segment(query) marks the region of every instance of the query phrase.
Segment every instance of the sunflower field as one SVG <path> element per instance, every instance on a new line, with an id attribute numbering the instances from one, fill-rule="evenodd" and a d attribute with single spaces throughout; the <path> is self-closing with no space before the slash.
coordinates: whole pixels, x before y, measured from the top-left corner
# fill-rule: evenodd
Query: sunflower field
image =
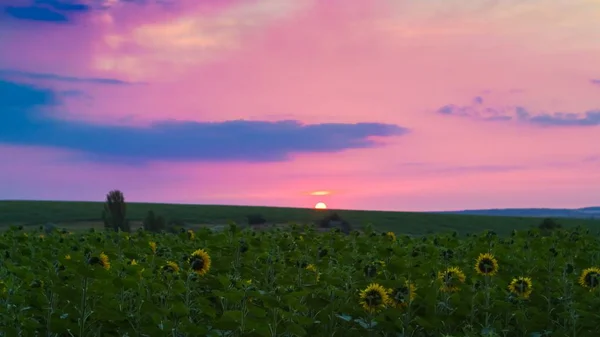
<path id="1" fill-rule="evenodd" d="M 291 226 L 285 229 L 254 231 L 232 225 L 217 232 L 208 228 L 176 234 L 124 233 L 94 231 L 75 233 L 59 230 L 49 233 L 12 228 L 0 235 L 0 336 L 383 336 L 600 336 L 600 247 L 598 237 L 581 228 L 544 232 L 534 229 L 502 237 L 490 232 L 462 237 L 454 233 L 417 237 L 375 232 L 369 228 L 346 235 L 336 230 L 320 232 L 309 226 Z"/>

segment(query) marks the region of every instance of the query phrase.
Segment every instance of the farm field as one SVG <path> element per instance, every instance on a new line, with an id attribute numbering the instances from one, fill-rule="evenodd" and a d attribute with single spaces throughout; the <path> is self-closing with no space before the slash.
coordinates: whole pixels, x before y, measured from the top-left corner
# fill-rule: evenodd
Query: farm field
<path id="1" fill-rule="evenodd" d="M 348 210 L 322 210 L 294 208 L 196 205 L 168 204 L 127 203 L 127 218 L 138 224 L 150 210 L 171 220 L 179 220 L 198 225 L 223 225 L 233 221 L 241 225 L 246 223 L 248 214 L 260 214 L 271 224 L 299 223 L 300 224 L 311 223 L 320 219 L 330 212 L 336 212 L 358 230 L 370 222 L 377 230 L 416 235 L 456 231 L 462 234 L 480 232 L 484 230 L 492 230 L 501 235 L 507 235 L 514 229 L 527 229 L 537 226 L 541 220 L 537 218 L 523 217 L 507 217 L 399 212 L 358 211 Z M 103 206 L 102 202 L 14 201 L 0 201 L 0 226 L 15 225 L 31 226 L 51 222 L 71 230 L 86 229 L 93 227 L 99 229 L 103 226 L 100 219 Z M 582 225 L 595 231 L 600 230 L 600 220 L 572 219 L 561 219 L 557 221 L 564 227 L 571 228 Z"/>
<path id="2" fill-rule="evenodd" d="M 12 227 L 1 234 L 0 297 L 0 332 L 5 336 L 107 336 L 580 336 L 598 336 L 600 294 L 598 290 L 600 255 L 599 240 L 584 228 L 541 232 L 537 229 L 512 232 L 504 238 L 487 231 L 463 237 L 451 234 L 440 234 L 418 237 L 366 230 L 345 235 L 334 230 L 323 233 L 307 226 L 289 226 L 285 230 L 253 231 L 232 225 L 217 233 L 209 228 L 184 231 L 178 234 L 156 234 L 140 231 L 129 233 L 90 231 L 45 233 L 39 229 Z"/>

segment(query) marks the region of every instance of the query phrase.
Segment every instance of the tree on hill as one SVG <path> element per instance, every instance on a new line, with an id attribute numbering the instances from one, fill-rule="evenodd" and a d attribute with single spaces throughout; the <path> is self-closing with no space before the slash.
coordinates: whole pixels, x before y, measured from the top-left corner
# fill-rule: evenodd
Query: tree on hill
<path id="1" fill-rule="evenodd" d="M 117 231 L 119 230 L 123 231 L 128 232 L 130 231 L 129 224 L 126 218 L 126 207 L 125 198 L 122 192 L 118 190 L 112 190 L 106 195 L 106 199 L 104 205 L 104 209 L 102 213 L 102 218 L 106 229 Z"/>
<path id="2" fill-rule="evenodd" d="M 267 222 L 265 218 L 260 214 L 251 214 L 247 216 L 247 220 L 249 225 L 262 225 L 266 223 Z"/>
<path id="3" fill-rule="evenodd" d="M 541 223 L 538 225 L 539 229 L 544 230 L 551 230 L 561 228 L 561 225 L 553 219 L 549 218 L 544 218 Z"/>
<path id="4" fill-rule="evenodd" d="M 323 218 L 317 223 L 320 228 L 340 228 L 343 233 L 349 234 L 351 230 L 351 227 L 349 223 L 341 217 L 338 213 L 334 212 L 334 213 L 329 214 Z"/>

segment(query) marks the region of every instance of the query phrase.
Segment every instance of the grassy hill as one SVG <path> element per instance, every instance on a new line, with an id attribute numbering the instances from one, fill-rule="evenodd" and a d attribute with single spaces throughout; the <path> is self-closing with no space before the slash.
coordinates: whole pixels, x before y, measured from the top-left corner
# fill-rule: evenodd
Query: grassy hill
<path id="1" fill-rule="evenodd" d="M 355 229 L 371 222 L 377 230 L 411 234 L 423 234 L 437 232 L 457 231 L 461 233 L 474 233 L 489 229 L 501 234 L 507 234 L 514 229 L 527 229 L 537 225 L 542 221 L 538 218 L 524 217 L 504 217 L 472 215 L 369 211 L 334 210 L 343 218 L 350 222 Z M 156 214 L 165 216 L 169 220 L 179 220 L 198 225 L 221 225 L 233 221 L 240 224 L 245 224 L 247 214 L 260 214 L 270 223 L 310 223 L 321 218 L 331 210 L 324 211 L 312 209 L 239 206 L 128 203 L 128 218 L 133 221 L 141 221 L 149 210 L 153 210 Z M 100 202 L 11 201 L 0 201 L 0 226 L 17 225 L 37 225 L 49 222 L 75 229 L 80 228 L 101 227 L 101 213 L 104 205 Z M 600 229 L 600 220 L 568 219 L 557 219 L 559 223 L 566 227 L 581 225 L 591 228 L 595 231 Z"/>

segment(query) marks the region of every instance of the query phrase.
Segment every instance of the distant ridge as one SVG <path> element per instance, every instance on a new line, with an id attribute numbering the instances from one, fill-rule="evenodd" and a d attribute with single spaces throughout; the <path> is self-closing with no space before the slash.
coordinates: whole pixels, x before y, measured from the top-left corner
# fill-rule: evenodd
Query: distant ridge
<path id="1" fill-rule="evenodd" d="M 538 217 L 542 218 L 546 217 L 561 218 L 599 219 L 600 219 L 600 207 L 595 206 L 593 207 L 589 207 L 573 209 L 535 208 L 518 208 L 496 209 L 482 209 L 472 210 L 450 211 L 445 211 L 433 212 L 431 213 L 444 214 L 462 214 L 477 215 L 523 217 Z"/>

